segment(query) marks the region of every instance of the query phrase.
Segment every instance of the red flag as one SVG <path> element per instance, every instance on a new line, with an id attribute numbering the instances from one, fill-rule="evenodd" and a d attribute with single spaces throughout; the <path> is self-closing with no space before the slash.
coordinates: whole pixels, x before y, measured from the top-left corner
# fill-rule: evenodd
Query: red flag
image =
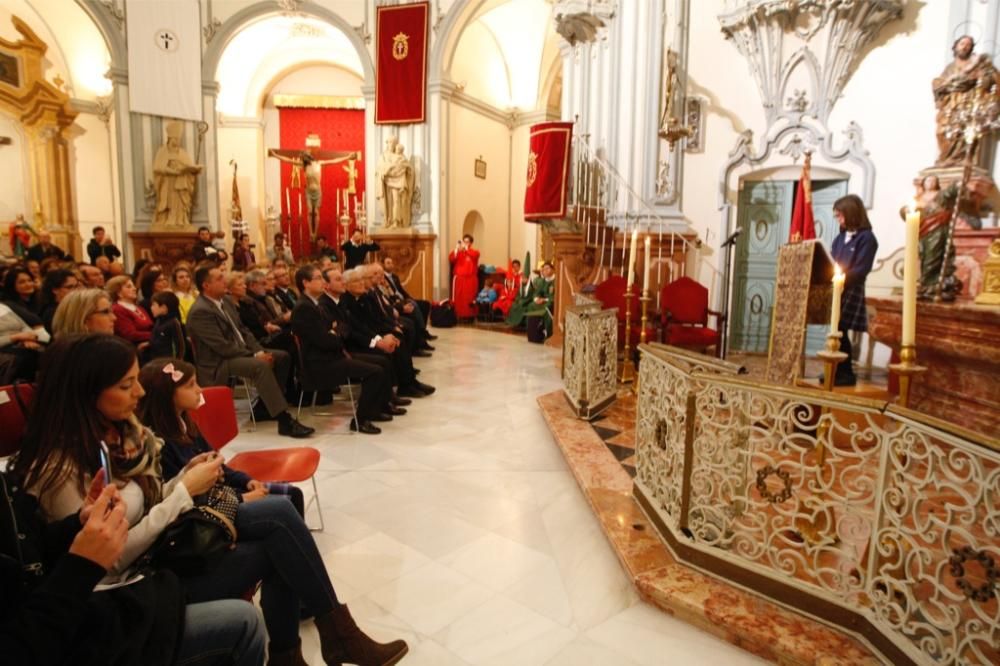
<path id="1" fill-rule="evenodd" d="M 789 243 L 795 243 L 816 238 L 813 212 L 812 207 L 811 177 L 810 173 L 811 167 L 811 155 L 806 152 L 802 173 L 798 182 L 790 230 Z"/>
<path id="2" fill-rule="evenodd" d="M 560 218 L 566 216 L 567 187 L 573 122 L 549 122 L 531 126 L 525 196 L 524 216 L 527 221 Z"/>
<path id="3" fill-rule="evenodd" d="M 421 123 L 425 121 L 427 41 L 429 6 L 428 1 L 410 4 L 377 7 L 376 26 L 377 55 L 375 119 L 376 124 Z"/>

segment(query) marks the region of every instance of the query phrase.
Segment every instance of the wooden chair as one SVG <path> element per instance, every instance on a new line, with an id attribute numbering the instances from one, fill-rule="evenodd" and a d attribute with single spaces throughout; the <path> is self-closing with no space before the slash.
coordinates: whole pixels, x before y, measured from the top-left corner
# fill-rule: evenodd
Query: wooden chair
<path id="1" fill-rule="evenodd" d="M 708 308 L 708 289 L 689 277 L 682 277 L 662 287 L 660 295 L 660 302 L 662 314 L 662 341 L 670 345 L 702 351 L 714 346 L 716 350 L 716 355 L 722 357 L 718 331 L 708 327 L 708 315 L 716 317 L 718 329 L 725 326 L 725 316 Z"/>
<path id="2" fill-rule="evenodd" d="M 286 448 L 243 452 L 226 461 L 229 467 L 247 474 L 254 479 L 264 482 L 285 483 L 298 483 L 311 480 L 314 493 L 306 506 L 306 511 L 312 502 L 316 502 L 320 523 L 319 531 L 323 531 L 325 527 L 315 474 L 320 460 L 320 451 L 311 447 L 284 447 Z M 232 389 L 224 386 L 203 388 L 204 404 L 192 415 L 204 439 L 216 450 L 220 451 L 239 434 Z"/>

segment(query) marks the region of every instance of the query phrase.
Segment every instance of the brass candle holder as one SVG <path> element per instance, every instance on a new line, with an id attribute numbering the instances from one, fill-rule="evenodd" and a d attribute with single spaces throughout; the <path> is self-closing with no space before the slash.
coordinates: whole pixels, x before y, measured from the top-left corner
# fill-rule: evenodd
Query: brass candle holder
<path id="1" fill-rule="evenodd" d="M 630 335 L 631 331 L 631 299 L 635 297 L 632 285 L 628 285 L 624 294 L 625 302 L 625 316 L 623 360 L 619 369 L 618 378 L 619 382 L 625 384 L 631 383 L 635 380 L 636 372 L 631 357 Z"/>
<path id="2" fill-rule="evenodd" d="M 903 345 L 900 351 L 900 362 L 888 365 L 889 371 L 898 375 L 899 379 L 899 393 L 898 404 L 906 408 L 910 408 L 911 390 L 911 386 L 914 376 L 921 374 L 927 370 L 926 366 L 917 365 L 916 361 L 917 357 L 915 345 Z"/>
<path id="3" fill-rule="evenodd" d="M 641 304 L 641 327 L 639 340 L 640 344 L 646 344 L 648 337 L 647 333 L 648 313 L 648 309 L 651 299 L 648 288 L 643 288 L 642 295 L 639 299 Z M 640 376 L 637 372 L 633 389 L 637 396 L 640 389 Z"/>
<path id="4" fill-rule="evenodd" d="M 813 545 L 830 544 L 838 540 L 835 534 L 831 534 L 831 518 L 828 509 L 821 511 L 811 518 L 799 517 L 795 522 L 797 530 L 804 540 Z M 843 331 L 835 331 L 828 334 L 825 348 L 816 354 L 824 362 L 823 390 L 833 392 L 836 369 L 839 364 L 847 359 L 849 355 L 839 350 Z M 821 475 L 826 461 L 826 450 L 825 441 L 830 431 L 830 419 L 826 418 L 831 411 L 825 405 L 821 409 L 815 437 L 816 466 Z M 817 494 L 803 502 L 807 505 L 822 506 L 821 495 Z"/>

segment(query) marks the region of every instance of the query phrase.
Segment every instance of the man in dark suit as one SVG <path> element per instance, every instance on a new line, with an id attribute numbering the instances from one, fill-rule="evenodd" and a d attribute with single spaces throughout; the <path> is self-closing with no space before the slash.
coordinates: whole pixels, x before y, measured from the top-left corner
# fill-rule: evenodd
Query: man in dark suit
<path id="1" fill-rule="evenodd" d="M 269 415 L 277 418 L 279 435 L 301 438 L 311 435 L 315 430 L 298 422 L 290 413 L 281 387 L 285 386 L 291 364 L 289 354 L 279 350 L 267 350 L 261 347 L 250 331 L 240 323 L 238 311 L 226 297 L 226 284 L 224 276 L 218 268 L 205 266 L 195 271 L 195 284 L 201 293 L 188 314 L 187 330 L 195 345 L 197 370 L 200 383 L 207 386 L 227 384 L 231 376 L 245 377 L 253 382 Z"/>
<path id="2" fill-rule="evenodd" d="M 98 257 L 104 256 L 108 259 L 109 263 L 114 263 L 117 258 L 121 256 L 121 252 L 111 241 L 106 235 L 105 227 L 97 226 L 93 230 L 93 237 L 89 242 L 86 249 L 92 265 L 96 265 Z"/>
<path id="3" fill-rule="evenodd" d="M 34 260 L 40 263 L 46 259 L 53 257 L 61 261 L 66 260 L 68 255 L 60 248 L 52 243 L 51 236 L 48 232 L 43 231 L 38 234 L 38 243 L 31 247 L 27 252 L 27 259 Z"/>
<path id="4" fill-rule="evenodd" d="M 362 232 L 356 229 L 349 240 L 344 242 L 341 247 L 344 261 L 345 269 L 348 270 L 365 263 L 366 256 L 370 252 L 376 252 L 380 251 L 380 247 L 377 243 L 371 242 L 364 242 L 364 237 Z"/>
<path id="5" fill-rule="evenodd" d="M 424 336 L 426 340 L 434 340 L 438 337 L 429 333 L 426 323 L 429 321 L 431 305 L 430 301 L 413 298 L 404 287 L 399 277 L 395 272 L 395 262 L 392 257 L 386 256 L 383 262 L 383 266 L 386 283 L 389 287 L 399 298 L 403 305 L 403 314 L 413 313 L 415 319 L 418 312 L 423 323 Z"/>
<path id="6" fill-rule="evenodd" d="M 208 259 L 218 262 L 218 251 L 214 246 L 212 242 L 212 231 L 206 226 L 201 226 L 198 230 L 198 238 L 195 242 L 192 248 L 192 256 L 196 265 Z"/>
<path id="7" fill-rule="evenodd" d="M 340 307 L 347 312 L 351 325 L 354 344 L 375 353 L 387 354 L 393 364 L 398 385 L 398 395 L 404 397 L 424 397 L 434 392 L 435 388 L 417 381 L 411 356 L 398 337 L 390 331 L 386 331 L 380 322 L 372 321 L 370 314 L 360 301 L 367 291 L 364 270 L 360 268 L 345 272 L 343 276 L 346 292 L 341 296 Z"/>
<path id="8" fill-rule="evenodd" d="M 351 430 L 369 434 L 378 434 L 381 430 L 371 422 L 391 421 L 394 415 L 406 414 L 404 409 L 391 405 L 392 390 L 390 380 L 380 367 L 351 357 L 346 351 L 344 342 L 334 330 L 334 323 L 319 306 L 319 299 L 323 296 L 325 282 L 319 269 L 310 265 L 299 269 L 295 276 L 296 287 L 301 295 L 293 310 L 291 322 L 292 330 L 300 342 L 304 369 L 320 390 L 332 390 L 349 379 L 361 380 L 361 392 L 357 407 L 357 419 L 351 422 Z"/>
<path id="9" fill-rule="evenodd" d="M 291 278 L 288 267 L 276 267 L 273 272 L 275 284 L 274 294 L 283 307 L 289 311 L 293 310 L 298 297 L 291 288 Z"/>
<path id="10" fill-rule="evenodd" d="M 412 321 L 401 318 L 377 284 L 379 274 L 381 270 L 376 264 L 367 264 L 354 269 L 362 272 L 365 279 L 366 291 L 358 299 L 377 331 L 382 334 L 391 333 L 400 339 L 404 347 L 413 357 L 424 356 L 431 356 L 428 352 L 420 350 L 418 346 L 418 338 Z"/>
<path id="11" fill-rule="evenodd" d="M 388 278 L 383 266 L 377 262 L 370 265 L 376 294 L 381 296 L 385 305 L 393 309 L 397 315 L 397 320 L 409 323 L 407 328 L 413 332 L 413 341 L 416 349 L 426 352 L 435 351 L 427 339 L 426 322 L 420 309 L 412 302 L 404 300 L 395 290 Z"/>

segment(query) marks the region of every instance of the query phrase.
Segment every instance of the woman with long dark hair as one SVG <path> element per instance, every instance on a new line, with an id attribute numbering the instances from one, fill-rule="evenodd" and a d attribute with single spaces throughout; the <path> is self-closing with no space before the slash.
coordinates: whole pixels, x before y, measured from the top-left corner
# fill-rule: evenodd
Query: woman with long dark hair
<path id="1" fill-rule="evenodd" d="M 67 269 L 58 268 L 48 271 L 44 276 L 41 288 L 41 295 L 39 303 L 40 311 L 40 316 L 46 329 L 52 333 L 52 321 L 56 310 L 60 302 L 70 293 L 79 287 L 79 281 L 75 273 Z"/>
<path id="2" fill-rule="evenodd" d="M 196 456 L 174 480 L 164 483 L 160 467 L 160 440 L 137 420 L 135 411 L 143 395 L 135 349 L 115 336 L 97 334 L 60 338 L 47 353 L 34 404 L 45 405 L 30 416 L 23 447 L 13 466 L 27 489 L 38 497 L 47 520 L 57 520 L 80 510 L 84 503 L 88 486 L 100 466 L 101 442 L 105 442 L 110 453 L 111 473 L 128 507 L 129 538 L 113 573 L 124 579 L 132 573 L 129 568 L 150 548 L 165 528 L 182 513 L 193 507 L 192 497 L 205 493 L 222 477 L 221 456 Z M 275 496 L 240 506 L 235 523 L 240 541 L 207 573 L 182 580 L 191 603 L 240 598 L 262 580 L 262 607 L 270 639 L 270 664 L 303 666 L 298 634 L 301 603 L 315 618 L 326 663 L 395 664 L 408 650 L 403 640 L 379 645 L 359 629 L 345 606 L 340 604 L 311 535 L 289 501 Z M 165 379 L 175 381 L 175 369 Z"/>
<path id="3" fill-rule="evenodd" d="M 32 273 L 25 266 L 17 265 L 10 268 L 4 276 L 3 291 L 3 301 L 23 320 L 31 327 L 35 328 L 44 325 L 39 315 L 38 294 L 38 286 Z"/>
<path id="4" fill-rule="evenodd" d="M 170 291 L 170 284 L 169 279 L 163 271 L 157 269 L 153 269 L 146 272 L 142 277 L 139 287 L 142 297 L 138 304 L 141 307 L 152 317 L 151 304 L 153 296 L 158 293 Z"/>
<path id="5" fill-rule="evenodd" d="M 865 300 L 865 281 L 872 267 L 879 246 L 869 221 L 863 201 L 856 195 L 851 194 L 840 198 L 833 204 L 834 216 L 841 228 L 839 235 L 833 240 L 831 255 L 846 277 L 841 299 L 841 315 L 839 329 L 842 335 L 840 350 L 848 355 L 846 360 L 837 366 L 834 382 L 836 386 L 852 386 L 857 383 L 852 363 L 852 346 L 850 338 L 851 331 L 867 331 L 867 316 Z"/>

